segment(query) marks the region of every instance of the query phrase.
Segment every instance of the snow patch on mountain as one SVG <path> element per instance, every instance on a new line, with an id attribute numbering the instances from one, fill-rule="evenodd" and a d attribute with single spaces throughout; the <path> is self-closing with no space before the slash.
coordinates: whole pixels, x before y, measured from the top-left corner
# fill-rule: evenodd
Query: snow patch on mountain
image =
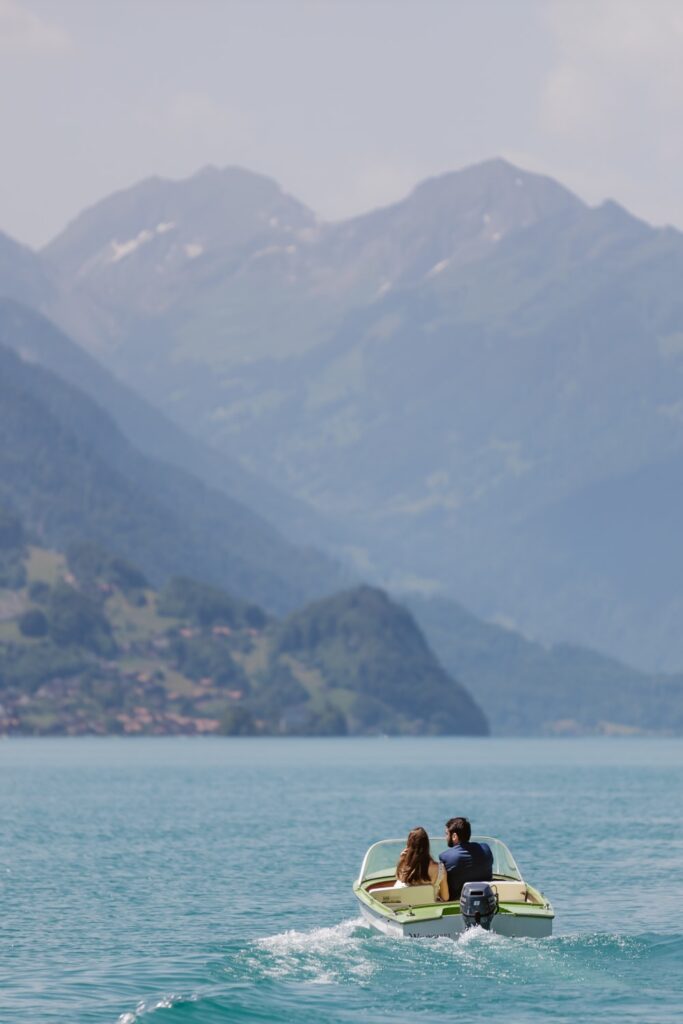
<path id="1" fill-rule="evenodd" d="M 115 263 L 128 256 L 154 237 L 154 232 L 148 229 L 143 229 L 134 238 L 121 243 L 116 240 L 112 240 L 110 244 L 111 253 L 110 262 Z"/>
<path id="2" fill-rule="evenodd" d="M 114 263 L 118 262 L 133 253 L 143 245 L 152 240 L 155 236 L 165 234 L 176 226 L 174 222 L 161 222 L 153 229 L 143 229 L 133 238 L 123 242 L 116 240 L 112 240 L 110 244 L 110 262 Z"/>

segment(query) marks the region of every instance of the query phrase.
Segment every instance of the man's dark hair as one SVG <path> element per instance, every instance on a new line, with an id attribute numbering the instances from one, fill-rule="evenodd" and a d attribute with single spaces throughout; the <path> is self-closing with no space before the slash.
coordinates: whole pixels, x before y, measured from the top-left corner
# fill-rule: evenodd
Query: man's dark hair
<path id="1" fill-rule="evenodd" d="M 446 824 L 446 828 L 450 834 L 456 833 L 460 842 L 469 842 L 471 834 L 471 826 L 469 820 L 463 817 L 456 817 L 448 820 Z"/>

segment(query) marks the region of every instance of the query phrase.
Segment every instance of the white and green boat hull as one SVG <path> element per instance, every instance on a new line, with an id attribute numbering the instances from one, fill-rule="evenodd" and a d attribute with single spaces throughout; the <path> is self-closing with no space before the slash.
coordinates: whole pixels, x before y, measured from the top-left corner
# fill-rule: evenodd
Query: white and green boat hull
<path id="1" fill-rule="evenodd" d="M 410 907 L 403 910 L 390 908 L 381 904 L 360 886 L 354 885 L 354 891 L 359 902 L 360 913 L 366 922 L 383 933 L 397 937 L 444 937 L 457 938 L 466 929 L 458 903 L 441 903 Z M 543 905 L 536 906 L 521 904 L 500 904 L 491 924 L 490 930 L 503 936 L 541 938 L 551 936 L 554 914 L 550 904 L 545 900 Z"/>
<path id="2" fill-rule="evenodd" d="M 395 888 L 395 866 L 403 844 L 398 840 L 384 840 L 371 846 L 365 856 L 359 877 L 353 887 L 363 919 L 379 931 L 395 937 L 443 937 L 458 938 L 466 928 L 459 901 L 435 903 L 433 887 L 429 885 Z M 552 906 L 542 893 L 524 881 L 515 862 L 506 846 L 499 840 L 487 837 L 477 837 L 491 846 L 494 857 L 493 877 L 490 884 L 497 897 L 497 910 L 490 923 L 490 930 L 503 936 L 541 938 L 552 935 L 554 915 Z"/>

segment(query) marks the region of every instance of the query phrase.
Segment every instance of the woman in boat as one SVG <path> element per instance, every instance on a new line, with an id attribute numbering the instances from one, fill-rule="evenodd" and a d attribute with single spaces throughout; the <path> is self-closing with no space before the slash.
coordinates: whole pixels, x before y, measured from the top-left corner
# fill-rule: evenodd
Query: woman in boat
<path id="1" fill-rule="evenodd" d="M 400 888 L 421 885 L 432 885 L 436 900 L 448 901 L 449 896 L 446 872 L 442 863 L 431 859 L 429 837 L 424 828 L 418 827 L 411 830 L 408 836 L 406 846 L 402 852 L 397 863 L 395 888 Z"/>

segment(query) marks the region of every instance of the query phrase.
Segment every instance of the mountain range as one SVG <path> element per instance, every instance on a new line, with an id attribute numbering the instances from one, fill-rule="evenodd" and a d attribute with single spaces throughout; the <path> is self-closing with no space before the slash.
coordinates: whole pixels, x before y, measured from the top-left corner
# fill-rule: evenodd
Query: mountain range
<path id="1" fill-rule="evenodd" d="M 184 182 L 149 179 L 86 210 L 39 255 L 47 285 L 41 308 L 172 421 L 309 513 L 309 533 L 366 575 L 398 590 L 420 588 L 464 601 L 477 612 L 544 640 L 587 643 L 648 668 L 674 669 L 683 663 L 679 600 L 666 567 L 677 559 L 676 513 L 681 506 L 683 307 L 677 284 L 683 264 L 683 237 L 676 230 L 651 228 L 611 201 L 591 208 L 556 182 L 496 160 L 425 182 L 400 203 L 342 223 L 326 224 L 270 180 L 243 170 L 207 168 Z M 654 527 L 641 500 L 647 479 L 649 508 L 672 510 Z M 278 522 L 287 533 L 289 513 L 285 508 Z"/>
<path id="2" fill-rule="evenodd" d="M 674 287 L 682 236 L 638 222 L 611 201 L 593 210 L 554 181 L 493 161 L 422 184 L 402 203 L 341 224 L 324 224 L 270 180 L 243 170 L 208 168 L 183 183 L 151 179 L 88 209 L 39 255 L 0 235 L 0 429 L 3 439 L 0 498 L 20 511 L 38 542 L 62 549 L 77 540 L 93 540 L 138 563 L 156 586 L 175 574 L 197 577 L 282 616 L 361 577 L 388 587 L 411 607 L 442 664 L 468 687 L 498 733 L 679 729 L 680 677 L 661 673 L 681 666 L 678 523 L 681 501 L 680 304 Z M 514 625 L 545 642 L 526 640 Z"/>

